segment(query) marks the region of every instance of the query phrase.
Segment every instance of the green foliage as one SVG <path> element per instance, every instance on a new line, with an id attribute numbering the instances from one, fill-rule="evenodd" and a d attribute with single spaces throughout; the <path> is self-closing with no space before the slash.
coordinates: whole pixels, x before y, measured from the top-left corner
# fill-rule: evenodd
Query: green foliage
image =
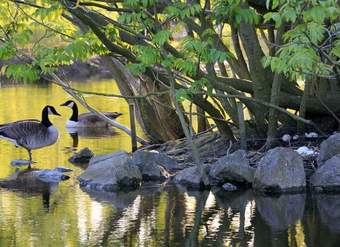
<path id="1" fill-rule="evenodd" d="M 192 96 L 193 95 L 202 91 L 202 89 L 206 89 L 208 93 L 208 95 L 212 95 L 212 87 L 210 83 L 207 79 L 203 78 L 202 79 L 193 81 L 193 82 L 189 88 L 185 89 L 180 89 L 176 90 L 176 99 L 181 102 L 185 100 L 187 100 L 191 98 Z"/>
<path id="2" fill-rule="evenodd" d="M 54 2 L 50 7 L 46 8 L 39 8 L 34 11 L 33 16 L 38 17 L 42 20 L 44 20 L 51 21 L 56 20 L 60 17 L 63 12 L 63 9 L 62 5 L 58 2 Z"/>
<path id="3" fill-rule="evenodd" d="M 3 70 L 2 71 L 7 77 L 12 78 L 15 80 L 25 82 L 31 82 L 35 81 L 39 79 L 39 74 L 37 69 L 35 68 L 30 64 L 11 64 L 7 66 L 4 66 Z"/>
<path id="4" fill-rule="evenodd" d="M 173 17 L 175 17 L 181 20 L 189 17 L 194 16 L 200 13 L 201 11 L 201 6 L 198 4 L 191 4 L 189 5 L 184 3 L 178 2 L 174 4 L 166 7 L 165 12 L 167 14 Z"/>
<path id="5" fill-rule="evenodd" d="M 279 48 L 275 57 L 267 57 L 264 61 L 264 66 L 270 66 L 272 70 L 280 73 L 284 73 L 294 79 L 303 78 L 313 75 L 323 77 L 334 77 L 334 71 L 339 69 L 339 65 L 337 61 L 339 57 L 339 35 L 336 27 L 340 13 L 340 8 L 336 0 L 314 0 L 312 1 L 267 1 L 267 5 L 272 5 L 272 8 L 278 9 L 278 11 L 269 12 L 264 17 L 266 22 L 274 22 L 277 28 L 281 26 L 290 24 L 293 27 L 284 34 L 285 45 Z"/>
<path id="6" fill-rule="evenodd" d="M 253 9 L 245 7 L 241 5 L 246 1 L 240 0 L 217 0 L 214 7 L 214 18 L 219 22 L 227 22 L 227 23 L 239 25 L 242 21 L 248 23 L 252 24 L 253 23 L 259 23 L 260 19 L 260 16 Z"/>
<path id="7" fill-rule="evenodd" d="M 167 30 L 162 30 L 160 31 L 154 35 L 153 40 L 152 38 L 153 43 L 157 44 L 158 46 L 162 46 L 167 42 L 168 42 L 171 35 L 171 32 Z"/>
<path id="8" fill-rule="evenodd" d="M 0 60 L 6 60 L 10 59 L 15 55 L 16 51 L 11 42 L 7 42 L 0 44 Z"/>

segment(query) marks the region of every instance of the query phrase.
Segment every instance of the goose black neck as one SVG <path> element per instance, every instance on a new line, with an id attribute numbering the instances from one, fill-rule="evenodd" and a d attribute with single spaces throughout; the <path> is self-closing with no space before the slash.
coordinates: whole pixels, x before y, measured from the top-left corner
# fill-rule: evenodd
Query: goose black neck
<path id="1" fill-rule="evenodd" d="M 71 121 L 78 122 L 78 108 L 76 104 L 77 103 L 74 103 L 72 109 L 72 114 L 70 118 Z"/>
<path id="2" fill-rule="evenodd" d="M 42 119 L 41 123 L 46 127 L 47 127 L 47 128 L 51 126 L 52 124 L 49 119 L 48 114 L 48 107 L 45 107 L 42 112 Z"/>

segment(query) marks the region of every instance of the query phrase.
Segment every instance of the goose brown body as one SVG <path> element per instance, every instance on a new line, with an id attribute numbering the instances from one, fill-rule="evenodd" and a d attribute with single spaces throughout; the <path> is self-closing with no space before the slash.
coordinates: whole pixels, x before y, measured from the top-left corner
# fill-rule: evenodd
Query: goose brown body
<path id="1" fill-rule="evenodd" d="M 66 106 L 71 108 L 72 110 L 72 114 L 70 118 L 66 123 L 66 127 L 73 128 L 101 128 L 105 127 L 106 128 L 110 127 L 110 124 L 105 121 L 92 112 L 82 113 L 83 114 L 78 114 L 78 107 L 77 105 L 74 101 L 70 100 L 60 105 L 62 106 Z M 102 113 L 107 117 L 112 119 L 116 119 L 118 117 L 123 114 L 116 112 L 100 112 Z"/>
<path id="2" fill-rule="evenodd" d="M 0 138 L 7 140 L 13 143 L 18 147 L 23 147 L 28 151 L 29 155 L 29 168 L 32 160 L 31 150 L 37 149 L 48 146 L 54 144 L 57 140 L 59 135 L 58 131 L 52 124 L 49 119 L 48 115 L 61 115 L 51 106 L 45 106 L 42 111 L 42 117 L 41 121 L 34 119 L 21 120 L 0 125 Z"/>

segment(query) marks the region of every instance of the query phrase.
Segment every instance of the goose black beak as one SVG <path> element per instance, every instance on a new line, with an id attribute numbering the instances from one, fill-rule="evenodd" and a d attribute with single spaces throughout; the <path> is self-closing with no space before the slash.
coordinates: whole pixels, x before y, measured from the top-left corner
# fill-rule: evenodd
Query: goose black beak
<path id="1" fill-rule="evenodd" d="M 66 102 L 61 104 L 59 105 L 61 106 L 67 106 Z"/>

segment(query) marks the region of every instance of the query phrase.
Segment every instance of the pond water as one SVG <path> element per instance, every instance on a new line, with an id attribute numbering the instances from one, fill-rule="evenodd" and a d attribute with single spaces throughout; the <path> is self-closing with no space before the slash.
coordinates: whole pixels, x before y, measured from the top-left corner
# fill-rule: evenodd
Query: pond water
<path id="1" fill-rule="evenodd" d="M 83 168 L 69 163 L 68 158 L 77 150 L 87 146 L 97 154 L 101 154 L 119 150 L 130 151 L 130 138 L 117 130 L 115 134 L 96 138 L 97 134 L 79 133 L 78 140 L 68 134 L 63 125 L 70 114 L 69 108 L 56 107 L 63 117 L 53 117 L 52 121 L 60 131 L 60 137 L 56 145 L 33 151 L 33 159 L 38 162 L 33 166 L 38 169 L 52 169 L 57 166 L 64 166 L 73 169 L 70 179 L 46 188 L 30 186 L 16 190 L 0 189 L 0 246 L 156 246 L 256 246 L 260 247 L 273 246 L 340 246 L 340 195 L 308 195 L 304 194 L 269 197 L 255 196 L 250 190 L 241 193 L 203 192 L 190 192 L 183 189 L 161 185 L 157 186 L 145 185 L 140 191 L 124 192 L 107 194 L 98 192 L 87 193 L 79 188 L 76 176 L 81 173 Z M 40 118 L 42 106 L 48 104 L 57 106 L 70 98 L 58 87 L 53 85 L 41 87 L 33 85 L 20 85 L 0 88 L 0 123 L 29 118 Z M 15 147 L 10 143 L 0 139 L 0 178 L 5 178 L 15 173 L 17 169 L 9 164 L 14 159 L 27 158 L 26 151 Z M 100 110 L 121 112 L 125 114 L 118 119 L 122 124 L 129 125 L 129 120 L 126 103 L 119 99 L 105 99 L 98 97 L 87 97 L 88 102 Z M 117 89 L 113 81 L 73 84 L 76 88 L 89 90 L 116 93 Z"/>

